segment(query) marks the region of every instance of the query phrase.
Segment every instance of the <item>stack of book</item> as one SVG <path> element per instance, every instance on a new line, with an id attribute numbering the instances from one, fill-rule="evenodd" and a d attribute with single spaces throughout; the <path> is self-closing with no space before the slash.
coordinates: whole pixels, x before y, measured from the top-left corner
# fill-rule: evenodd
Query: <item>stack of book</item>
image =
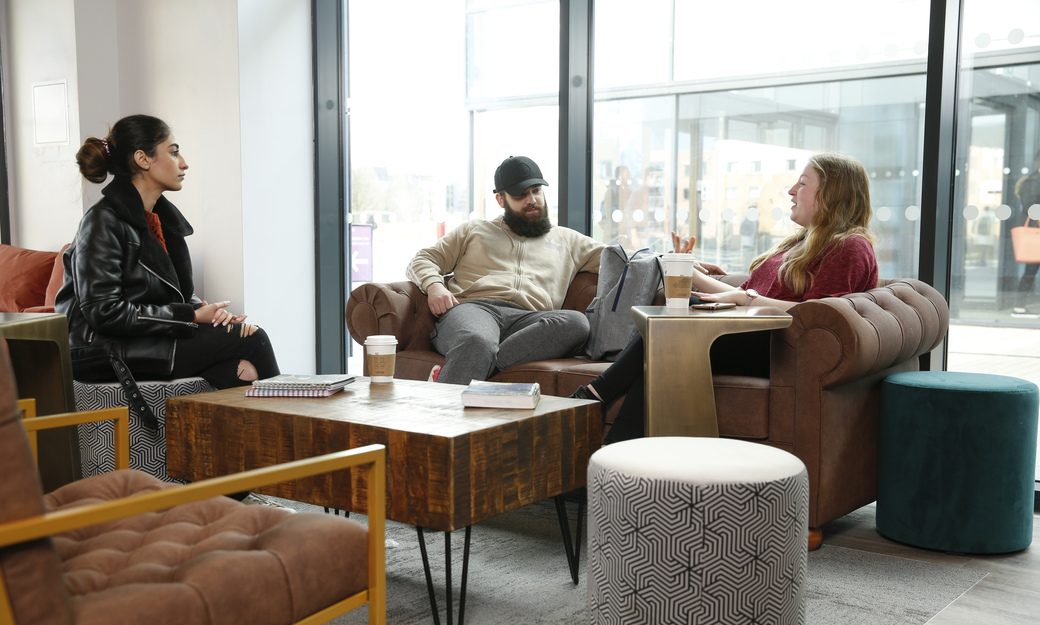
<path id="1" fill-rule="evenodd" d="M 532 409 L 536 407 L 540 398 L 540 387 L 538 383 L 506 383 L 482 381 L 471 381 L 468 387 L 461 392 L 463 407 L 501 408 L 520 409 Z"/>
<path id="2" fill-rule="evenodd" d="M 299 375 L 289 374 L 283 374 L 274 377 L 254 381 L 251 388 L 246 391 L 246 396 L 257 397 L 323 397 L 332 395 L 340 391 L 348 384 L 355 380 L 355 376 L 342 374 Z"/>

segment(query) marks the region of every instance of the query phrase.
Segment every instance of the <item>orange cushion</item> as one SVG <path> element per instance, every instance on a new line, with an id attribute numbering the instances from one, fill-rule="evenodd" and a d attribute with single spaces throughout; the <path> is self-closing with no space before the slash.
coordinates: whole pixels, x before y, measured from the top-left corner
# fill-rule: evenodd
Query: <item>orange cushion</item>
<path id="1" fill-rule="evenodd" d="M 45 301 L 44 306 L 49 307 L 53 310 L 55 304 L 56 294 L 63 284 L 64 278 L 63 253 L 70 247 L 70 244 L 65 244 L 58 253 L 54 261 L 49 283 L 48 283 L 45 294 Z"/>
<path id="2" fill-rule="evenodd" d="M 56 252 L 37 251 L 0 244 L 0 308 L 1 312 L 20 312 L 29 307 L 45 305 L 47 286 L 54 269 L 55 257 L 60 255 Z"/>

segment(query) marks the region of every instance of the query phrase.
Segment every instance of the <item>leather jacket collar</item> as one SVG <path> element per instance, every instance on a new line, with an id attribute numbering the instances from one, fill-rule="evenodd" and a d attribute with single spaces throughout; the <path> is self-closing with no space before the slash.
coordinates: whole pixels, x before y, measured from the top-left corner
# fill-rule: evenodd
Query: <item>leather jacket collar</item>
<path id="1" fill-rule="evenodd" d="M 110 201 L 109 205 L 116 213 L 119 218 L 132 226 L 143 234 L 148 232 L 148 226 L 144 214 L 143 202 L 139 193 L 129 177 L 123 176 L 116 176 L 101 192 Z M 169 231 L 182 237 L 193 235 L 193 228 L 180 211 L 171 202 L 161 195 L 153 209 L 162 222 L 164 231 Z"/>
<path id="2" fill-rule="evenodd" d="M 166 243 L 166 251 L 149 231 L 141 195 L 128 176 L 117 176 L 102 190 L 103 198 L 100 203 L 115 213 L 117 217 L 138 232 L 142 252 L 141 261 L 168 281 L 178 285 L 186 302 L 193 295 L 193 275 L 190 256 L 185 240 L 186 236 L 193 234 L 193 229 L 181 212 L 165 196 L 160 196 L 153 210 L 160 218 Z"/>

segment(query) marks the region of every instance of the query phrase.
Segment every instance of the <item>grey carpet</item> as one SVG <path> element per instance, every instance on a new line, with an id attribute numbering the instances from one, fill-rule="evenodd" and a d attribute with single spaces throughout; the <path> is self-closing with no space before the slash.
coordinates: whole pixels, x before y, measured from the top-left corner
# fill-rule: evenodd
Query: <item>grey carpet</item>
<path id="1" fill-rule="evenodd" d="M 586 553 L 581 554 L 581 579 L 577 587 L 570 580 L 554 505 L 547 500 L 475 525 L 472 531 L 469 576 L 464 622 L 474 625 L 521 623 L 528 625 L 587 624 L 585 579 Z M 806 595 L 807 625 L 922 625 L 982 579 L 986 573 L 826 545 L 809 555 Z M 428 625 L 433 623 L 415 527 L 387 522 L 387 548 L 388 624 L 393 625 Z M 444 614 L 444 534 L 430 531 L 426 536 L 442 623 L 447 623 Z M 464 531 L 452 533 L 454 597 L 457 611 Z M 361 625 L 367 622 L 367 608 L 360 608 L 331 622 L 335 625 Z M 310 505 L 278 500 L 301 511 L 322 511 Z M 567 504 L 573 524 L 577 504 Z M 363 524 L 364 516 L 351 515 Z"/>

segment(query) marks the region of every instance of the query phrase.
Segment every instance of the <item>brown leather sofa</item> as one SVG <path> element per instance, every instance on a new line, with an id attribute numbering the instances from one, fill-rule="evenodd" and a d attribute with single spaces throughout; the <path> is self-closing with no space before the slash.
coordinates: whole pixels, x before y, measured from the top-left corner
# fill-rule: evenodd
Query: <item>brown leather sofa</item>
<path id="1" fill-rule="evenodd" d="M 803 303 L 791 309 L 792 326 L 767 333 L 719 338 L 712 350 L 716 406 L 720 435 L 773 445 L 795 454 L 807 465 L 810 481 L 810 515 L 811 543 L 820 544 L 820 526 L 875 500 L 880 381 L 889 374 L 919 369 L 919 358 L 939 345 L 947 332 L 950 309 L 940 294 L 930 286 L 914 279 L 882 280 L 877 288 L 861 293 Z M 426 380 L 432 367 L 445 361 L 432 349 L 429 338 L 434 321 L 422 292 L 410 282 L 368 283 L 354 289 L 345 308 L 348 331 L 360 345 L 371 334 L 392 334 L 398 338 L 397 378 Z M 578 357 L 529 363 L 500 372 L 491 380 L 539 382 L 544 394 L 566 396 L 610 365 Z M 583 311 L 596 293 L 596 274 L 582 273 L 572 282 L 564 307 Z M 729 275 L 722 280 L 738 286 L 747 276 Z M 608 424 L 618 404 L 606 412 Z"/>

